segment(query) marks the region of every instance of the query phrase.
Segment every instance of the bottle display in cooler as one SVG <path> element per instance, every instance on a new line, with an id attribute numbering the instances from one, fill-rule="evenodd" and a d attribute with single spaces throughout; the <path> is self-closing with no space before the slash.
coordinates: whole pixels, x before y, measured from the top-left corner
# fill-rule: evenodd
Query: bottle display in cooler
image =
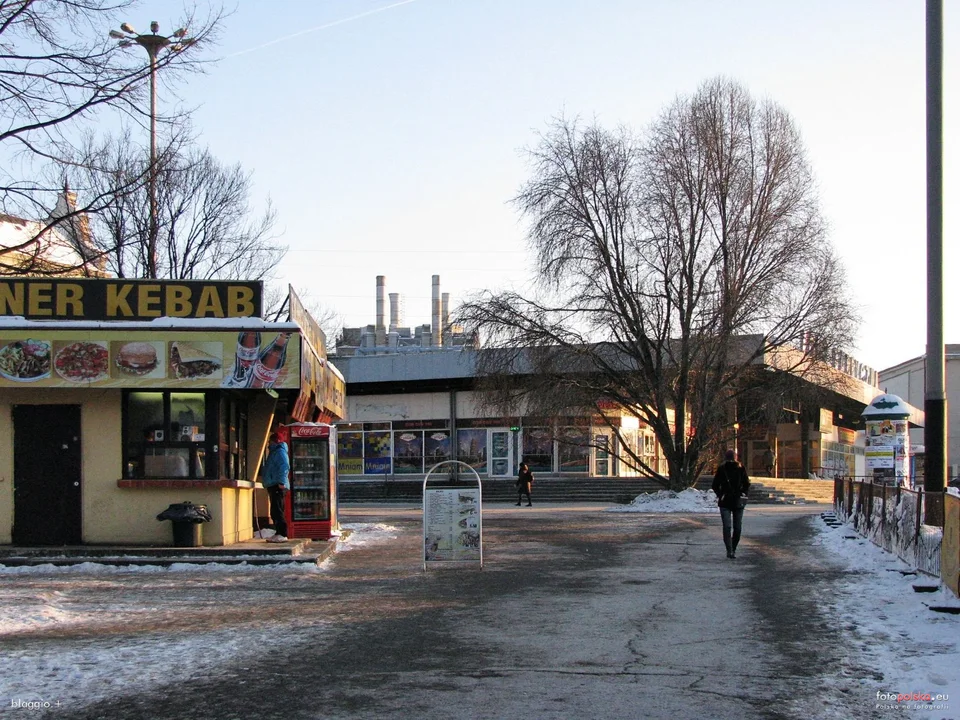
<path id="1" fill-rule="evenodd" d="M 314 429 L 310 426 L 293 427 L 297 428 L 291 432 L 291 501 L 292 521 L 324 521 L 330 519 L 330 498 L 331 476 L 330 442 L 328 436 L 304 436 Z"/>

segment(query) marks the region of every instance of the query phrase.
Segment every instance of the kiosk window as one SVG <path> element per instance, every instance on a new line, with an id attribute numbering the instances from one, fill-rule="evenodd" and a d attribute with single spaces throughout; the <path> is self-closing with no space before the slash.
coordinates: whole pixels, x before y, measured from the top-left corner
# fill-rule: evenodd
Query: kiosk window
<path id="1" fill-rule="evenodd" d="M 208 441 L 206 431 L 206 393 L 158 391 L 131 391 L 124 394 L 123 434 L 124 438 L 124 475 L 129 478 L 154 478 L 177 477 L 204 478 L 207 472 Z"/>

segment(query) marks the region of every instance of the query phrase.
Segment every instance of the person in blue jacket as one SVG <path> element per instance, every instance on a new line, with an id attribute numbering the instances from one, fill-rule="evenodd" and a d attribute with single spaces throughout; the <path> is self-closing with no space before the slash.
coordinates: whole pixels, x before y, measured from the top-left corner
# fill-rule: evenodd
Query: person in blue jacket
<path id="1" fill-rule="evenodd" d="M 273 432 L 270 437 L 270 443 L 267 457 L 263 466 L 262 483 L 268 492 L 270 504 L 270 515 L 275 527 L 276 534 L 268 538 L 267 542 L 283 542 L 287 540 L 287 526 L 285 516 L 285 496 L 290 487 L 289 480 L 290 462 L 286 443 L 281 442 L 277 432 Z"/>

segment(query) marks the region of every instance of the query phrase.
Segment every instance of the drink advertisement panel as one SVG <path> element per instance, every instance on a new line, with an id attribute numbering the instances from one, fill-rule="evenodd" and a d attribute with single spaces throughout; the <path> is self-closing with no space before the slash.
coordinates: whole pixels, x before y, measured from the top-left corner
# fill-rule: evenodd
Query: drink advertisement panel
<path id="1" fill-rule="evenodd" d="M 300 337 L 292 330 L 268 330 L 262 334 L 254 331 L 223 331 L 71 329 L 54 330 L 33 327 L 0 331 L 0 387 L 185 388 L 298 388 L 300 383 Z"/>

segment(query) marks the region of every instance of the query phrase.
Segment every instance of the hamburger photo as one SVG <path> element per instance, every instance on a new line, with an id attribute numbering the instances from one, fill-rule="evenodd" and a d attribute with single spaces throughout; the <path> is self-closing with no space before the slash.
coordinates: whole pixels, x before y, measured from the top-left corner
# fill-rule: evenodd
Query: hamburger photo
<path id="1" fill-rule="evenodd" d="M 140 376 L 145 375 L 156 369 L 158 361 L 157 351 L 151 343 L 145 342 L 130 342 L 122 345 L 117 352 L 115 361 L 118 368 L 125 373 Z"/>

